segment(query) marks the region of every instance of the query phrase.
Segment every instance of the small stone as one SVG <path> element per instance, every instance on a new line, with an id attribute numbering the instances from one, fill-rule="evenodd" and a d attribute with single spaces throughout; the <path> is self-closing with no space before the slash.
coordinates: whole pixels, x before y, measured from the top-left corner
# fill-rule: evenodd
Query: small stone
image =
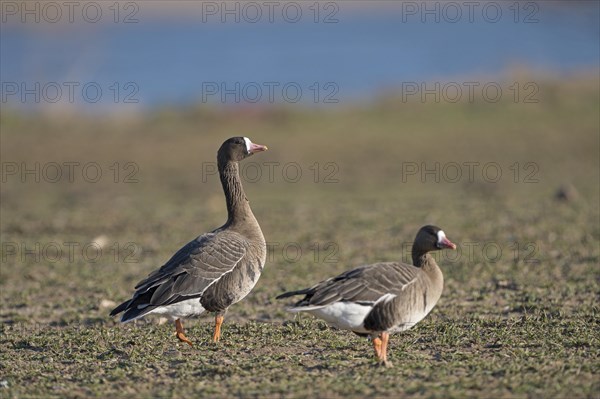
<path id="1" fill-rule="evenodd" d="M 567 183 L 560 186 L 555 195 L 555 199 L 559 201 L 569 202 L 576 201 L 579 196 L 578 192 L 572 184 Z"/>
<path id="2" fill-rule="evenodd" d="M 105 299 L 103 299 L 102 301 L 101 299 L 100 306 L 102 308 L 112 308 L 116 306 L 116 303 L 113 301 Z"/>
<path id="3" fill-rule="evenodd" d="M 109 239 L 107 235 L 103 234 L 101 234 L 93 239 L 92 242 L 96 244 L 100 249 L 104 249 L 109 243 Z"/>
<path id="4" fill-rule="evenodd" d="M 495 280 L 495 283 L 496 289 L 518 290 L 519 288 L 516 282 L 512 280 Z"/>
<path id="5" fill-rule="evenodd" d="M 7 380 L 3 380 L 1 381 L 0 382 L 0 388 L 8 388 L 9 386 L 9 385 Z"/>

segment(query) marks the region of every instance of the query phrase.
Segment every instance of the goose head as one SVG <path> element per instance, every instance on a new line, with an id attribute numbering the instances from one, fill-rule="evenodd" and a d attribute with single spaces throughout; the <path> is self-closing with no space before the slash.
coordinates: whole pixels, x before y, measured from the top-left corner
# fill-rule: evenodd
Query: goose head
<path id="1" fill-rule="evenodd" d="M 449 240 L 442 229 L 436 226 L 428 225 L 421 228 L 417 234 L 413 245 L 415 249 L 422 253 L 444 249 L 446 248 L 456 250 L 456 245 Z"/>
<path id="2" fill-rule="evenodd" d="M 268 150 L 267 146 L 256 144 L 246 137 L 231 137 L 223 143 L 218 151 L 218 158 L 228 161 L 238 162 L 255 153 Z"/>

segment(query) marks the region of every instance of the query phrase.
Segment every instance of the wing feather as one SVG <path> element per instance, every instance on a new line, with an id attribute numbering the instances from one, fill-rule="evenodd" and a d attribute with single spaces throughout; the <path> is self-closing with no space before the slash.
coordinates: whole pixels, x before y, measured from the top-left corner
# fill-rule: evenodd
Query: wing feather
<path id="1" fill-rule="evenodd" d="M 408 264 L 388 262 L 359 267 L 319 283 L 306 292 L 306 296 L 293 307 L 297 308 L 307 306 L 314 307 L 325 306 L 338 301 L 348 301 L 364 303 L 374 303 L 387 294 L 400 295 L 404 288 L 413 283 L 419 277 L 420 269 Z"/>
<path id="2" fill-rule="evenodd" d="M 202 235 L 184 246 L 176 253 L 160 268 L 138 283 L 132 299 L 128 301 L 126 306 L 121 305 L 115 310 L 144 309 L 134 316 L 137 317 L 159 306 L 167 305 L 195 297 L 200 297 L 205 290 L 235 268 L 245 256 L 249 245 L 246 239 L 238 233 L 230 231 L 217 231 Z"/>

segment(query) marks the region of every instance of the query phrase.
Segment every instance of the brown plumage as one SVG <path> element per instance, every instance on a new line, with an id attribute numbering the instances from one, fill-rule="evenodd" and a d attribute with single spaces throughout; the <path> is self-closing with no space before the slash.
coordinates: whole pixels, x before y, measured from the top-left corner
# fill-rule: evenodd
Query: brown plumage
<path id="1" fill-rule="evenodd" d="M 213 341 L 219 341 L 221 324 L 228 307 L 247 296 L 258 280 L 266 261 L 266 243 L 259 225 L 251 210 L 249 203 L 245 195 L 239 175 L 239 162 L 256 152 L 265 151 L 268 147 L 255 144 L 245 137 L 233 137 L 222 143 L 217 155 L 219 173 L 227 205 L 228 219 L 224 225 L 191 241 L 177 252 L 161 267 L 136 285 L 133 297 L 120 305 L 111 312 L 111 316 L 124 312 L 121 321 L 125 322 L 139 318 L 151 313 L 168 315 L 175 320 L 177 337 L 182 341 L 192 345 L 185 335 L 180 318 L 195 316 L 207 311 L 216 313 Z"/>
<path id="2" fill-rule="evenodd" d="M 388 262 L 362 266 L 321 282 L 310 288 L 286 293 L 276 297 L 279 299 L 297 295 L 306 295 L 289 310 L 295 312 L 306 311 L 326 321 L 332 326 L 352 331 L 360 335 L 369 335 L 373 341 L 376 355 L 381 364 L 390 365 L 387 359 L 387 345 L 390 333 L 409 329 L 425 317 L 439 300 L 443 289 L 443 274 L 429 252 L 446 248 L 456 249 L 455 245 L 447 239 L 444 233 L 440 228 L 428 225 L 421 228 L 414 241 L 412 251 L 413 265 L 397 262 Z"/>

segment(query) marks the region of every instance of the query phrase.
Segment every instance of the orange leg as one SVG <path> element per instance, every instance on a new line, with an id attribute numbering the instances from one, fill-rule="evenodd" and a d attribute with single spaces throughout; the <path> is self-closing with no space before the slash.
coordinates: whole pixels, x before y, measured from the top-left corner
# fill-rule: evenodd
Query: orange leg
<path id="1" fill-rule="evenodd" d="M 184 335 L 184 331 L 183 326 L 179 318 L 175 321 L 176 331 L 176 335 L 179 340 L 188 344 L 192 347 L 193 347 L 193 345 L 191 341 Z"/>
<path id="2" fill-rule="evenodd" d="M 381 364 L 387 367 L 391 367 L 392 363 L 387 360 L 387 350 L 389 339 L 389 333 L 385 332 L 384 331 L 381 335 L 382 344 L 381 349 L 381 354 L 380 358 Z"/>
<path id="3" fill-rule="evenodd" d="M 381 360 L 381 356 L 382 342 L 380 338 L 378 337 L 376 337 L 372 339 L 373 344 L 377 359 L 380 360 Z"/>
<path id="4" fill-rule="evenodd" d="M 224 316 L 220 315 L 216 315 L 215 320 L 215 327 L 213 337 L 213 342 L 217 343 L 220 339 L 221 333 L 221 326 L 224 320 Z"/>

